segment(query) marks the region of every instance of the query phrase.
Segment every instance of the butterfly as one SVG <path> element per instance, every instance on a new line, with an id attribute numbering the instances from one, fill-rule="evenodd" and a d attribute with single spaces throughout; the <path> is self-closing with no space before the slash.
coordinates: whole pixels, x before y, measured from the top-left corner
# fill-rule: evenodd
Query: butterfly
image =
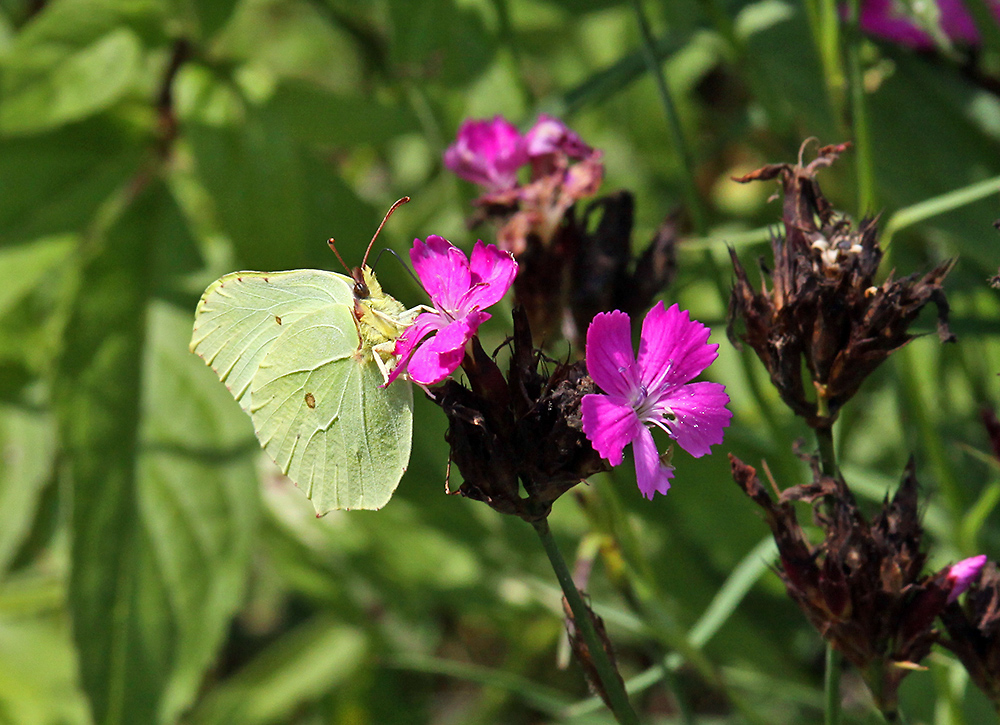
<path id="1" fill-rule="evenodd" d="M 393 352 L 396 340 L 423 308 L 408 308 L 383 291 L 367 262 L 367 251 L 362 265 L 347 275 L 312 269 L 269 272 L 242 271 L 228 274 L 210 284 L 198 303 L 190 349 L 204 359 L 251 418 L 259 442 L 283 472 L 312 500 L 318 516 L 335 509 L 379 509 L 389 500 L 406 469 L 411 447 L 413 402 L 411 385 L 401 380 L 385 385 L 396 360 Z M 372 244 L 392 212 L 409 198 L 405 197 L 392 206 L 373 237 Z"/>

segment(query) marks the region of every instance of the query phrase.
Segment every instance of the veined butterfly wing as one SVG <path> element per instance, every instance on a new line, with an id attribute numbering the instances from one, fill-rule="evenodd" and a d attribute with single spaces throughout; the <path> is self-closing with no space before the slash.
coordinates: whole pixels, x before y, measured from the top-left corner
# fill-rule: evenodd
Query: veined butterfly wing
<path id="1" fill-rule="evenodd" d="M 408 384 L 397 382 L 382 388 L 383 377 L 375 361 L 371 341 L 362 342 L 355 313 L 354 280 L 343 275 L 319 270 L 297 270 L 277 273 L 239 272 L 224 276 L 207 289 L 197 309 L 191 348 L 210 365 L 252 419 L 258 439 L 280 468 L 312 499 L 318 514 L 341 508 L 378 509 L 389 500 L 409 460 L 412 429 L 412 392 Z M 378 304 L 391 299 L 379 291 L 377 298 L 361 304 Z"/>

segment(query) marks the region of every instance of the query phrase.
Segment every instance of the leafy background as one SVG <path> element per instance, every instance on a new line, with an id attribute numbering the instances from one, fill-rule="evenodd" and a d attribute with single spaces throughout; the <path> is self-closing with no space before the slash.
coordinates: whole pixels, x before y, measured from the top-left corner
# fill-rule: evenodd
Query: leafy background
<path id="1" fill-rule="evenodd" d="M 261 455 L 249 422 L 206 366 L 186 351 L 195 303 L 209 281 L 233 269 L 337 268 L 324 240 L 333 235 L 349 262 L 357 262 L 382 213 L 399 195 L 413 196 L 382 233 L 382 243 L 403 252 L 413 237 L 437 232 L 466 247 L 492 231 L 465 227 L 474 190 L 442 169 L 441 155 L 463 118 L 502 114 L 526 127 L 540 111 L 560 115 L 606 156 L 605 192 L 625 187 L 637 196 L 636 244 L 644 245 L 663 216 L 695 198 L 703 219 L 681 246 L 679 278 L 665 294 L 713 326 L 722 354 L 710 375 L 728 386 L 736 414 L 725 443 L 705 460 L 678 455 L 676 484 L 668 496 L 643 501 L 626 466 L 558 502 L 552 522 L 564 551 L 594 565 L 589 588 L 649 722 L 672 722 L 664 665 L 708 722 L 806 723 L 820 718 L 823 647 L 770 573 L 765 526 L 729 478 L 726 450 L 754 463 L 765 458 L 782 486 L 805 476 L 790 443 L 809 432 L 783 408 L 756 362 L 723 339 L 729 241 L 748 263 L 765 251 L 766 230 L 781 213 L 764 184 L 741 187 L 728 180 L 770 161 L 791 161 L 809 135 L 830 143 L 852 138 L 839 72 L 814 28 L 817 4 L 781 0 L 645 2 L 655 52 L 675 100 L 694 173 L 689 177 L 646 64 L 636 5 L 602 0 L 380 0 L 3 0 L 0 4 L 0 503 L 0 723 L 462 723 L 609 722 L 566 657 L 557 587 L 529 527 L 442 491 L 448 457 L 441 411 L 419 399 L 412 465 L 389 507 L 315 519 L 310 505 Z M 871 139 L 820 179 L 838 207 L 857 214 L 880 211 L 894 230 L 887 264 L 905 275 L 949 255 L 961 260 L 947 283 L 959 344 L 942 348 L 933 335 L 918 340 L 882 368 L 846 410 L 836 435 L 848 481 L 873 502 L 894 486 L 912 453 L 924 491 L 933 565 L 1000 548 L 1000 480 L 977 411 L 997 403 L 999 299 L 984 283 L 998 264 L 996 175 L 1000 174 L 1000 101 L 953 61 L 867 40 L 859 47 Z M 938 651 L 903 687 L 903 707 L 914 722 L 983 723 L 990 709 L 947 655 Z M 383 257 L 377 269 L 386 289 L 410 305 L 422 295 L 397 263 Z M 864 689 L 847 676 L 848 719 L 865 721 Z M 508 317 L 502 310 L 484 331 L 488 350 L 503 339 Z M 871 168 L 872 188 L 858 182 L 858 161 Z M 638 603 L 620 595 L 623 579 L 642 595 Z M 998 58 L 988 38 L 981 68 Z M 983 182 L 957 199 L 943 195 Z"/>

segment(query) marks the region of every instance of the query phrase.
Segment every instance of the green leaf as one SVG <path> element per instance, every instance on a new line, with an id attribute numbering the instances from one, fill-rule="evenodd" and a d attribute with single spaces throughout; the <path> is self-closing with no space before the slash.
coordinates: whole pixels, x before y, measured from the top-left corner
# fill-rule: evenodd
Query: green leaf
<path id="1" fill-rule="evenodd" d="M 54 469 L 55 431 L 52 417 L 42 412 L 0 405 L 0 581 L 4 578 L 8 566 L 27 536 L 41 492 L 47 483 L 52 480 Z"/>
<path id="2" fill-rule="evenodd" d="M 164 0 L 59 0 L 46 3 L 43 12 L 37 13 L 19 32 L 15 45 L 11 49 L 13 55 L 24 55 L 27 50 L 40 47 L 61 48 L 84 48 L 117 27 L 128 27 L 140 37 L 147 46 L 166 42 L 165 27 L 166 13 Z"/>
<path id="3" fill-rule="evenodd" d="M 407 106 L 384 104 L 370 95 L 339 93 L 331 92 L 312 85 L 292 82 L 280 86 L 268 102 L 268 107 L 278 123 L 299 140 L 340 148 L 362 145 L 380 144 L 400 134 L 419 130 L 418 122 Z"/>
<path id="4" fill-rule="evenodd" d="M 0 287 L 0 316 L 9 313 L 15 304 L 42 280 L 43 276 L 57 263 L 63 261 L 74 245 L 75 240 L 69 234 L 37 240 L 32 243 L 0 247 L 0 268 L 4 269 L 6 277 L 4 285 Z"/>
<path id="5" fill-rule="evenodd" d="M 4 652 L 0 660 L 0 723 L 28 723 L 70 725 L 85 725 L 89 722 L 85 701 L 75 685 L 75 664 L 69 633 L 64 622 L 57 622 L 10 617 L 0 618 L 0 651 Z"/>
<path id="6" fill-rule="evenodd" d="M 245 725 L 275 722 L 292 716 L 304 702 L 313 700 L 345 683 L 367 659 L 367 642 L 361 632 L 321 615 L 298 627 L 273 644 L 236 675 L 218 686 L 192 714 L 189 721 L 194 725 L 237 723 Z"/>
<path id="7" fill-rule="evenodd" d="M 144 139 L 104 119 L 92 119 L 47 134 L 13 139 L 0 139 L 0 225 L 4 243 L 84 230 L 91 221 L 97 209 L 115 189 L 120 187 L 134 174 L 142 159 Z"/>
<path id="8" fill-rule="evenodd" d="M 151 261 L 157 244 L 177 243 L 161 234 L 162 229 L 176 229 L 177 209 L 160 184 L 143 192 L 108 232 L 102 249 L 85 262 L 57 374 L 57 409 L 72 487 L 70 606 L 79 655 L 82 685 L 90 700 L 96 723 L 173 722 L 192 699 L 241 599 L 256 507 L 256 478 L 244 444 L 249 434 L 244 421 L 221 402 L 229 397 L 197 359 L 186 352 L 191 312 L 151 302 Z"/>
<path id="9" fill-rule="evenodd" d="M 467 84 L 483 73 L 493 58 L 497 45 L 494 35 L 487 31 L 481 16 L 472 8 L 458 7 L 454 0 L 428 0 L 418 3 L 411 3 L 404 0 L 392 0 L 389 4 L 389 15 L 394 19 L 395 31 L 391 49 L 391 59 L 401 70 L 402 75 L 430 78 L 443 84 Z"/>
<path id="10" fill-rule="evenodd" d="M 3 65 L 0 87 L 5 102 L 0 106 L 0 134 L 11 136 L 35 133 L 85 118 L 104 110 L 124 96 L 136 83 L 141 66 L 141 49 L 138 37 L 128 28 L 118 28 L 78 51 L 63 54 L 49 45 L 27 55 L 11 55 Z"/>
<path id="11" fill-rule="evenodd" d="M 234 242 L 239 266 L 248 269 L 270 270 L 297 267 L 304 252 L 305 238 L 304 232 L 303 179 L 296 147 L 283 129 L 266 117 L 250 112 L 245 124 L 226 127 L 215 127 L 194 123 L 189 126 L 188 133 L 197 161 L 197 174 L 216 203 L 215 208 L 220 225 Z"/>
<path id="12" fill-rule="evenodd" d="M 48 369 L 59 346 L 58 334 L 61 328 L 60 307 L 68 301 L 66 280 L 68 272 L 72 272 L 69 255 L 79 241 L 73 235 L 59 235 L 21 244 L 0 246 L 0 266 L 8 275 L 8 281 L 0 289 L 0 398 L 21 404 L 25 402 L 24 394 L 31 381 Z"/>

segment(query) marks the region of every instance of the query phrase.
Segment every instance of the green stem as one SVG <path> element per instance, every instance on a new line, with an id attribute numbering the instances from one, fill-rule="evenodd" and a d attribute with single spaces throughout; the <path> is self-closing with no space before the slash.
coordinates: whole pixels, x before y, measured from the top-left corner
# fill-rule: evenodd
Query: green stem
<path id="1" fill-rule="evenodd" d="M 557 579 L 573 614 L 575 627 L 586 643 L 592 662 L 606 694 L 612 711 L 617 721 L 627 725 L 638 725 L 639 721 L 631 706 L 620 675 L 610 659 L 593 625 L 589 609 L 584 602 L 573 580 L 569 569 L 556 544 L 546 518 L 532 523 L 551 564 Z"/>
<path id="2" fill-rule="evenodd" d="M 641 0 L 633 0 L 632 4 L 642 39 L 642 54 L 648 69 L 654 80 L 664 108 L 673 147 L 680 159 L 684 176 L 684 189 L 686 202 L 695 232 L 699 236 L 704 236 L 707 228 L 706 215 L 697 191 L 695 179 L 693 158 L 685 139 L 677 110 L 665 80 L 662 67 L 656 55 L 655 44 L 649 24 L 642 7 Z"/>
<path id="3" fill-rule="evenodd" d="M 842 655 L 827 641 L 825 665 L 825 674 L 824 725 L 839 725 L 841 711 L 840 704 L 840 679 Z"/>
<path id="4" fill-rule="evenodd" d="M 848 15 L 845 25 L 846 47 L 851 116 L 856 154 L 856 160 L 858 195 L 858 214 L 872 213 L 875 204 L 874 189 L 874 167 L 871 151 L 871 141 L 865 101 L 865 94 L 860 55 L 860 32 L 858 26 L 859 0 L 850 0 L 847 5 Z"/>
<path id="5" fill-rule="evenodd" d="M 837 472 L 837 466 L 831 425 L 827 426 L 819 427 L 815 429 L 818 444 L 821 468 L 822 473 L 829 476 L 835 476 Z"/>
<path id="6" fill-rule="evenodd" d="M 824 721 L 825 725 L 836 725 L 840 722 L 841 710 L 840 679 L 842 655 L 836 650 L 831 642 L 827 641 L 826 646 L 825 675 Z M 830 476 L 836 476 L 837 468 L 831 422 L 831 425 L 815 428 L 819 452 L 821 469 L 824 474 Z"/>

